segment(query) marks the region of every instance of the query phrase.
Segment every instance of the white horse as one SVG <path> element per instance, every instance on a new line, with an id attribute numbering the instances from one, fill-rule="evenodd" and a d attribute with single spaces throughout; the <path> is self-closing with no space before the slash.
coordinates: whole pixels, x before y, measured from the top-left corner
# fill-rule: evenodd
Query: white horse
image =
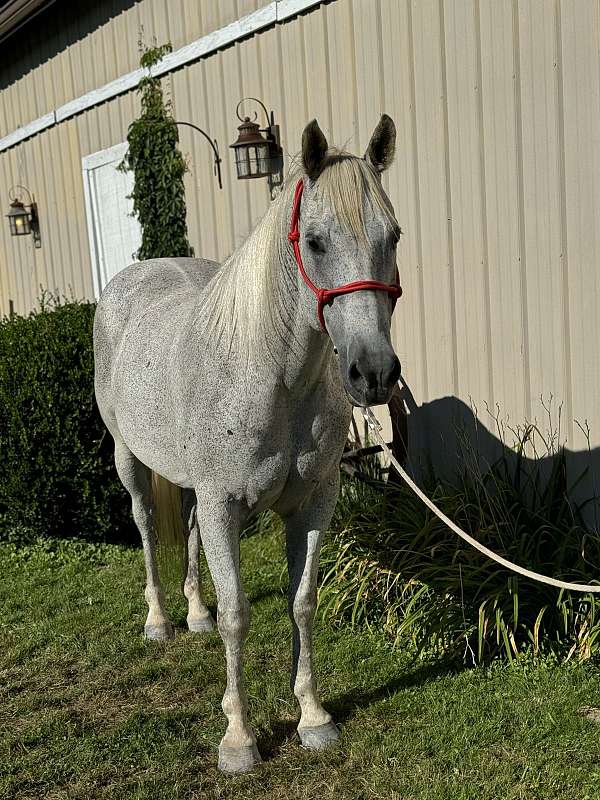
<path id="1" fill-rule="evenodd" d="M 239 535 L 247 519 L 271 507 L 285 521 L 289 578 L 289 609 L 293 627 L 292 688 L 302 709 L 298 729 L 303 746 L 322 749 L 338 739 L 338 730 L 318 698 L 312 664 L 312 627 L 315 610 L 319 550 L 323 531 L 328 528 L 339 492 L 339 466 L 353 407 L 387 403 L 401 369 L 390 342 L 390 318 L 397 296 L 396 245 L 401 232 L 379 177 L 394 155 L 395 126 L 385 114 L 376 128 L 364 158 L 330 150 L 316 120 L 307 125 L 302 138 L 302 163 L 246 242 L 223 264 L 191 258 L 157 259 L 131 265 L 110 282 L 99 301 L 94 326 L 96 400 L 104 422 L 114 439 L 116 469 L 132 500 L 133 515 L 142 537 L 147 575 L 145 596 L 149 609 L 144 635 L 152 639 L 172 638 L 173 629 L 166 612 L 156 563 L 152 471 L 182 489 L 183 516 L 189 531 L 185 595 L 189 602 L 188 625 L 191 631 L 207 631 L 215 625 L 202 599 L 198 573 L 198 546 L 201 539 L 217 594 L 218 626 L 226 650 L 227 684 L 222 705 L 229 724 L 219 747 L 219 768 L 229 772 L 247 771 L 261 760 L 247 715 L 241 651 L 249 628 L 249 604 L 240 580 Z"/>

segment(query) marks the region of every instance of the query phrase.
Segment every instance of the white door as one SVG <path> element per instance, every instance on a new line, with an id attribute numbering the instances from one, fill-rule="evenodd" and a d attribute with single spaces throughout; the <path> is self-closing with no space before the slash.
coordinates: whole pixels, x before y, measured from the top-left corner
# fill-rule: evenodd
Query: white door
<path id="1" fill-rule="evenodd" d="M 117 170 L 127 150 L 127 142 L 102 151 L 83 157 L 82 162 L 85 198 L 93 277 L 94 292 L 97 299 L 112 277 L 125 267 L 136 260 L 135 254 L 141 245 L 141 231 L 138 221 L 131 215 L 133 203 L 127 196 L 131 193 L 133 186 L 133 176 L 130 172 L 124 173 Z"/>

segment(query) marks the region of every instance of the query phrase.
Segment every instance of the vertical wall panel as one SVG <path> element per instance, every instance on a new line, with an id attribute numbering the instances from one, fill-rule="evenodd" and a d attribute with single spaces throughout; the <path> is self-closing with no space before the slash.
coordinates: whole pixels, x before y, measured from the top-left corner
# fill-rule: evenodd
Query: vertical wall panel
<path id="1" fill-rule="evenodd" d="M 302 18 L 290 24 L 284 24 L 281 28 L 281 50 L 284 55 L 281 76 L 285 94 L 287 140 L 283 146 L 292 157 L 300 151 L 300 138 L 303 127 L 313 116 L 310 110 L 305 76 L 307 68 L 305 60 L 304 39 L 302 25 Z"/>
<path id="2" fill-rule="evenodd" d="M 223 153 L 223 191 L 215 192 L 217 230 L 218 242 L 217 259 L 221 261 L 235 249 L 235 226 L 242 222 L 242 217 L 234 214 L 233 201 L 239 202 L 241 196 L 239 192 L 232 193 L 233 181 L 231 153 L 227 148 L 228 141 L 233 141 L 234 136 L 230 139 L 231 133 L 235 133 L 235 120 L 225 96 L 222 59 L 210 59 L 205 62 L 206 88 L 212 135 L 218 139 Z M 242 224 L 247 228 L 248 220 L 246 207 Z"/>
<path id="3" fill-rule="evenodd" d="M 220 81 L 221 97 L 220 138 L 227 140 L 227 130 L 234 130 L 240 123 L 236 121 L 235 110 L 236 102 L 232 103 L 230 99 L 232 96 L 241 100 L 244 96 L 241 75 L 240 57 L 237 44 L 223 52 L 220 61 Z M 239 246 L 252 228 L 253 215 L 251 199 L 257 189 L 249 186 L 250 181 L 244 181 L 235 186 L 234 181 L 233 169 L 228 175 L 228 185 L 225 191 L 235 207 L 235 213 L 232 206 L 229 224 L 232 228 L 232 249 Z M 251 117 L 254 113 L 253 104 L 249 102 Z"/>
<path id="4" fill-rule="evenodd" d="M 456 310 L 455 342 L 458 385 L 469 385 L 472 396 L 486 401 L 493 407 L 493 392 L 491 378 L 491 343 L 488 329 L 489 317 L 488 257 L 487 250 L 487 222 L 485 218 L 484 163 L 482 158 L 484 139 L 480 116 L 481 91 L 479 69 L 479 35 L 476 0 L 464 1 L 454 6 L 454 13 L 445 14 L 443 5 L 446 97 L 447 194 L 449 199 L 448 234 L 451 243 L 449 258 L 454 278 L 453 286 Z"/>
<path id="5" fill-rule="evenodd" d="M 364 0 L 353 0 L 354 24 L 354 57 L 356 66 L 357 96 L 357 112 L 358 140 L 354 144 L 355 151 L 364 153 L 374 126 L 383 110 L 383 87 L 384 79 L 381 62 L 381 21 L 379 0 L 368 2 Z"/>
<path id="6" fill-rule="evenodd" d="M 384 0 L 382 4 L 382 45 L 385 75 L 392 77 L 384 82 L 385 110 L 394 117 L 397 130 L 396 154 L 394 163 L 387 173 L 388 186 L 403 233 L 398 249 L 399 272 L 404 295 L 395 312 L 393 322 L 397 352 L 406 375 L 410 375 L 411 390 L 417 401 L 421 402 L 428 397 L 424 299 L 418 187 L 419 182 L 416 134 L 416 121 L 414 91 L 414 74 L 412 52 L 412 18 L 410 2 L 398 3 L 394 0 Z"/>
<path id="7" fill-rule="evenodd" d="M 207 168 L 212 160 L 212 153 L 209 154 L 209 146 L 205 139 L 196 131 L 186 126 L 179 126 L 179 146 L 189 170 L 184 179 L 186 197 L 197 195 L 200 190 L 199 176 L 203 168 Z M 189 121 L 203 128 L 206 124 L 197 106 L 202 99 L 195 91 L 193 101 L 189 90 L 191 84 L 187 79 L 187 70 L 182 70 L 173 75 L 172 80 L 174 103 L 173 111 L 176 119 L 182 121 Z M 188 203 L 187 212 L 188 237 L 193 246 L 195 251 L 205 255 L 204 237 L 199 217 L 195 210 L 198 204 L 194 204 L 194 210 Z M 210 257 L 207 252 L 205 257 Z"/>
<path id="8" fill-rule="evenodd" d="M 567 322 L 570 327 L 572 398 L 573 415 L 580 421 L 597 419 L 600 400 L 600 361 L 598 357 L 600 286 L 597 278 L 600 261 L 600 235 L 598 222 L 600 218 L 600 72 L 589 67 L 597 60 L 600 37 L 599 10 L 597 3 L 558 3 L 559 43 L 562 55 L 562 82 L 564 133 L 564 222 L 562 260 L 567 279 L 562 286 L 569 296 L 563 298 L 567 308 Z M 586 444 L 579 427 L 574 426 L 573 441 L 582 448 Z"/>
<path id="9" fill-rule="evenodd" d="M 444 89 L 442 77 L 442 36 L 439 3 L 428 0 L 417 2 L 413 0 L 411 9 L 414 82 L 416 99 L 415 116 L 415 157 L 418 161 L 419 177 L 419 206 L 423 279 L 425 303 L 425 332 L 427 352 L 436 355 L 432 361 L 428 360 L 427 386 L 431 397 L 457 393 L 456 346 L 456 326 L 454 305 L 453 270 L 449 252 L 448 231 L 449 214 L 446 179 L 447 157 L 444 115 Z"/>
<path id="10" fill-rule="evenodd" d="M 280 125 L 280 133 L 284 148 L 290 148 L 286 129 L 287 119 L 284 88 L 281 78 L 283 57 L 280 44 L 280 27 L 274 27 L 263 32 L 260 37 L 261 55 L 261 68 L 263 100 L 268 108 L 274 110 L 276 123 Z"/>
<path id="11" fill-rule="evenodd" d="M 330 95 L 331 80 L 329 73 L 329 57 L 327 45 L 327 27 L 325 12 L 317 15 L 309 14 L 301 20 L 306 68 L 306 88 L 308 95 L 311 99 L 310 116 L 316 118 L 326 137 L 333 141 L 331 100 Z"/>
<path id="12" fill-rule="evenodd" d="M 357 151 L 358 143 L 358 121 L 356 68 L 354 56 L 354 13 L 352 3 L 345 2 L 332 4 L 326 7 L 327 21 L 327 43 L 329 74 L 329 87 L 331 110 L 330 128 L 332 141 L 341 147 L 345 147 L 353 152 Z"/>
<path id="13" fill-rule="evenodd" d="M 519 234 L 518 149 L 516 95 L 517 74 L 513 48 L 513 11 L 510 3 L 498 3 L 493 0 L 484 0 L 480 5 L 480 32 L 482 127 L 484 140 L 485 196 L 487 243 L 489 270 L 489 301 L 494 400 L 501 410 L 502 417 L 514 423 L 527 413 L 529 375 L 525 367 L 523 354 L 527 345 L 520 317 L 522 299 L 520 246 Z"/>
<path id="14" fill-rule="evenodd" d="M 524 241 L 527 270 L 527 301 L 526 314 L 528 321 L 529 341 L 530 390 L 533 417 L 543 418 L 543 409 L 540 399 L 542 393 L 547 398 L 550 393 L 566 403 L 570 389 L 565 384 L 565 335 L 562 304 L 561 219 L 560 195 L 561 189 L 559 164 L 562 156 L 559 139 L 557 78 L 556 21 L 548 3 L 543 0 L 529 0 L 520 4 L 518 20 L 520 44 L 523 167 Z"/>

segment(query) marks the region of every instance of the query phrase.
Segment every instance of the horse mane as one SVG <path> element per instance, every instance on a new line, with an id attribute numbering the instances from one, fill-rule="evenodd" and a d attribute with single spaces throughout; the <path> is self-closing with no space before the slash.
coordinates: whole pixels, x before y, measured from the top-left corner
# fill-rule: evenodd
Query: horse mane
<path id="1" fill-rule="evenodd" d="M 296 267 L 287 237 L 290 221 L 293 187 L 304 174 L 297 157 L 277 196 L 272 202 L 263 218 L 241 246 L 228 258 L 203 292 L 197 318 L 203 328 L 208 341 L 224 345 L 230 356 L 248 364 L 253 353 L 273 351 L 273 342 L 282 341 L 289 347 L 294 346 L 282 305 L 293 290 L 296 282 Z M 382 212 L 388 225 L 399 235 L 400 229 L 391 204 L 384 191 L 379 177 L 363 159 L 337 149 L 330 149 L 324 167 L 315 184 L 316 201 L 330 208 L 343 227 L 349 230 L 357 241 L 366 242 L 365 209 L 369 203 Z M 283 267 L 288 261 L 294 266 L 290 271 Z"/>

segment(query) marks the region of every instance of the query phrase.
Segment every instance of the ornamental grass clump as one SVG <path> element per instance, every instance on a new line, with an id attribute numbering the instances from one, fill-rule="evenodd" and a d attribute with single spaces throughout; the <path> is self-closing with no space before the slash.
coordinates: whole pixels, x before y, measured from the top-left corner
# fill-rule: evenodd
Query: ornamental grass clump
<path id="1" fill-rule="evenodd" d="M 501 655 L 512 660 L 527 652 L 536 654 L 552 651 L 563 659 L 584 660 L 599 651 L 600 613 L 596 596 L 562 591 L 512 574 L 462 541 L 435 517 L 406 486 L 387 485 L 377 460 L 370 463 L 371 483 L 345 480 L 331 531 L 324 545 L 322 561 L 323 575 L 319 609 L 323 616 L 349 619 L 354 623 L 384 627 L 397 644 L 410 647 L 420 655 L 444 654 L 472 665 Z M 542 437 L 538 428 L 528 425 L 513 449 L 505 448 L 505 455 L 483 472 L 469 457 L 459 482 L 453 487 L 430 479 L 426 490 L 443 512 L 483 544 L 512 561 L 537 572 L 575 582 L 595 583 L 600 575 L 600 536 L 586 531 L 566 479 L 565 449 L 549 446 L 550 474 L 542 477 L 538 461 L 524 457 L 527 443 Z"/>

